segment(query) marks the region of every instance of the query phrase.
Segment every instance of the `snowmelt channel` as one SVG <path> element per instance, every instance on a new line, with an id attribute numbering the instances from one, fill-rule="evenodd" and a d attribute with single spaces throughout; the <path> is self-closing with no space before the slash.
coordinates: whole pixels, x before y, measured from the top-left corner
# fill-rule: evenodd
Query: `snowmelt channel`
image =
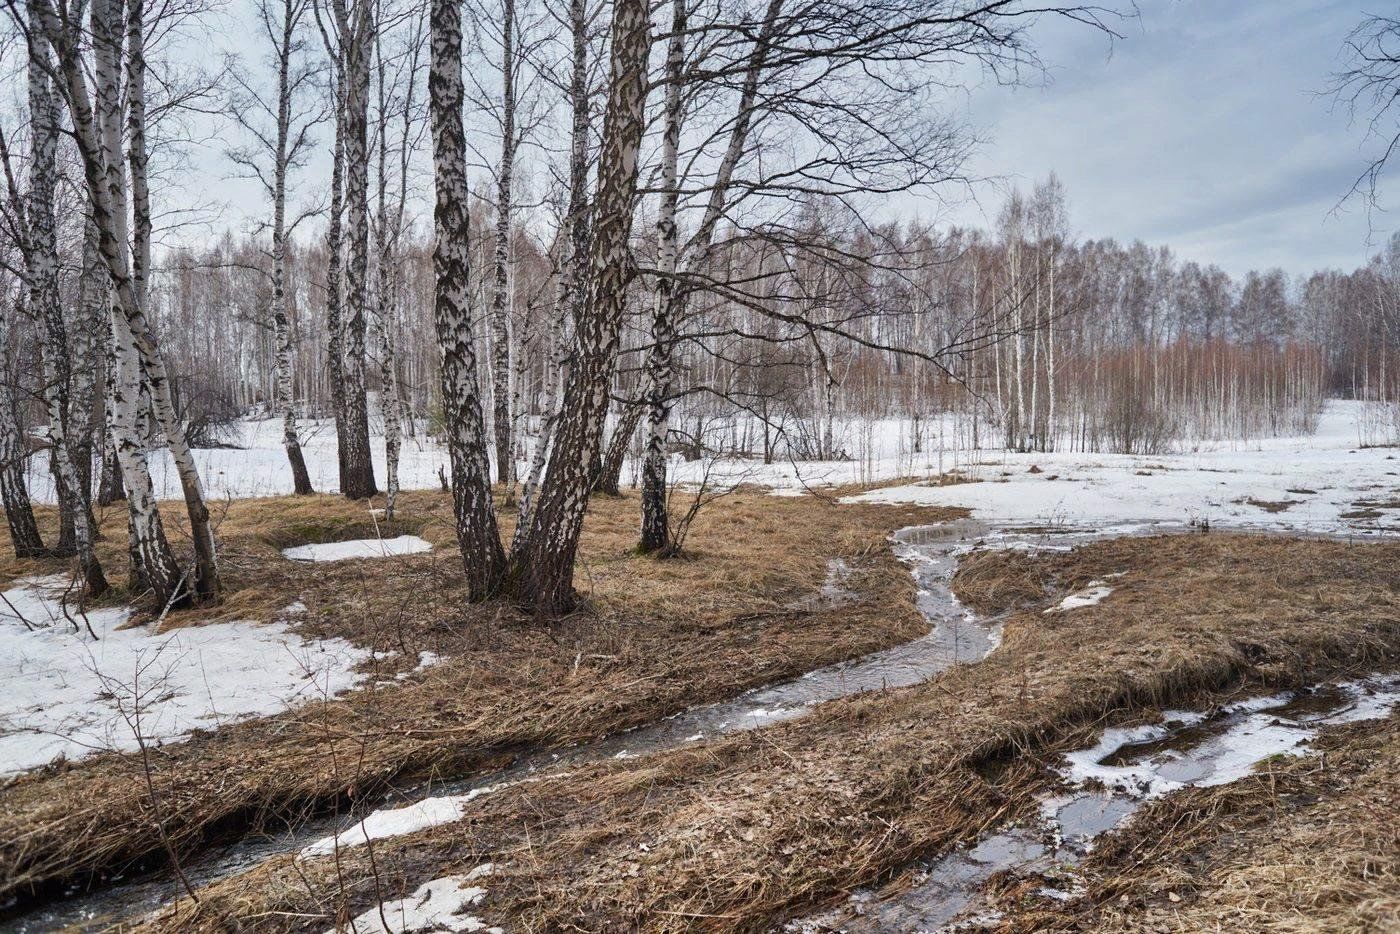
<path id="1" fill-rule="evenodd" d="M 956 919 L 979 906 L 982 887 L 993 875 L 1008 870 L 1043 873 L 1054 881 L 1038 891 L 1043 898 L 1064 902 L 1078 895 L 1074 870 L 1099 836 L 1122 825 L 1152 799 L 1188 787 L 1208 787 L 1236 782 L 1273 755 L 1304 756 L 1309 742 L 1325 727 L 1385 717 L 1400 703 L 1400 675 L 1377 675 L 1366 679 L 1249 699 L 1211 712 L 1164 711 L 1162 724 L 1107 729 L 1095 745 L 1068 754 L 1060 773 L 1070 787 L 1067 792 L 1043 799 L 1038 820 L 990 834 L 968 847 L 914 867 L 914 886 L 884 896 L 868 889 L 856 893 L 839 909 L 789 923 L 784 930 L 793 934 L 841 931 L 851 934 L 893 930 L 939 931 L 957 929 Z"/>

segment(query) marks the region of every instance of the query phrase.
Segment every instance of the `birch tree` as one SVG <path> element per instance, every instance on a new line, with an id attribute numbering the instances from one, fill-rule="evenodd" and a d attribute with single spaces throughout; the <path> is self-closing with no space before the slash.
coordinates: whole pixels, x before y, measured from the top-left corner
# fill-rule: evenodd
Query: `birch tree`
<path id="1" fill-rule="evenodd" d="M 477 371 L 478 362 L 470 315 L 470 225 L 465 133 L 463 123 L 462 33 L 460 0 L 431 0 L 429 102 L 433 138 L 435 183 L 434 320 L 441 356 L 441 376 L 445 433 L 448 443 L 457 538 L 464 562 L 470 600 L 483 600 L 498 593 L 505 560 L 491 498 L 490 472 Z"/>
<path id="2" fill-rule="evenodd" d="M 573 571 L 585 508 L 594 476 L 590 468 L 599 452 L 618 349 L 627 287 L 633 273 L 629 247 L 647 94 L 647 62 L 651 44 L 650 10 L 645 0 L 615 0 L 611 28 L 611 62 L 594 200 L 586 300 L 576 316 L 575 358 L 566 383 L 551 454 L 532 514 L 529 534 L 512 556 L 511 576 L 514 593 L 544 617 L 566 612 L 575 605 Z"/>
<path id="3" fill-rule="evenodd" d="M 511 548 L 513 554 L 524 544 L 532 521 L 532 509 L 558 418 L 558 403 L 571 355 L 571 325 L 577 316 L 577 306 L 583 300 L 590 236 L 588 173 L 591 138 L 589 70 L 590 54 L 590 21 L 587 0 L 570 0 L 568 21 L 571 49 L 567 96 L 570 118 L 570 138 L 567 183 L 567 200 L 560 232 L 560 255 L 556 267 L 556 287 L 554 307 L 546 331 L 547 372 L 541 406 L 542 422 L 521 496 L 516 528 Z"/>
<path id="4" fill-rule="evenodd" d="M 511 336 L 509 316 L 510 256 L 511 227 L 513 215 L 513 176 L 518 142 L 516 126 L 516 0 L 502 0 L 501 83 L 501 149 L 496 181 L 494 267 L 490 309 L 493 430 L 498 482 L 507 483 L 515 471 L 512 432 L 511 387 Z"/>
<path id="5" fill-rule="evenodd" d="M 290 320 L 286 287 L 287 241 L 300 223 L 315 212 L 307 208 L 288 218 L 288 185 L 290 173 L 303 165 L 314 140 L 311 132 L 324 118 L 324 108 L 309 99 L 319 72 L 306 58 L 305 45 L 300 33 L 311 0 L 259 0 L 257 11 L 259 31 L 268 46 L 270 63 L 276 76 L 274 95 L 264 94 L 251 79 L 235 71 L 232 78 L 238 86 L 229 111 L 252 143 L 229 153 L 231 159 L 259 183 L 272 206 L 272 220 L 266 225 L 271 237 L 272 287 L 270 314 L 274 346 L 274 411 L 283 421 L 283 446 L 292 472 L 294 493 L 301 495 L 314 493 L 300 442 L 294 386 L 294 358 L 296 339 Z"/>
<path id="6" fill-rule="evenodd" d="M 17 558 L 41 557 L 47 554 L 36 523 L 26 481 L 24 466 L 28 455 L 19 423 L 18 398 L 19 373 L 14 361 L 12 324 L 26 318 L 26 312 L 14 306 L 11 311 L 0 315 L 0 503 L 5 511 L 13 548 Z M 16 306 L 24 301 L 25 289 L 22 282 L 16 290 L 13 300 Z"/>
<path id="7" fill-rule="evenodd" d="M 345 317 L 343 334 L 344 372 L 344 420 L 341 492 L 349 499 L 366 499 L 378 493 L 374 477 L 370 445 L 365 373 L 366 369 L 366 339 L 369 310 L 369 225 L 368 196 L 369 164 L 368 135 L 371 55 L 377 31 L 372 0 L 355 0 L 351 6 L 344 0 L 332 0 L 338 43 L 343 62 L 343 89 L 340 102 L 344 181 L 345 234 L 348 241 L 345 271 Z"/>
<path id="8" fill-rule="evenodd" d="M 49 0 L 34 0 L 32 8 L 57 56 L 56 75 L 72 121 L 99 238 L 100 251 L 111 282 L 111 325 L 118 373 L 112 387 L 118 448 L 132 516 L 132 538 L 145 582 L 160 603 L 169 604 L 188 598 L 186 583 L 165 536 L 153 493 L 143 444 L 136 426 L 141 385 L 150 387 L 152 405 L 181 476 L 196 554 L 193 597 L 203 600 L 213 599 L 219 589 L 212 534 L 197 472 L 171 402 L 170 387 L 133 278 L 127 222 L 128 200 L 121 156 L 119 79 L 122 25 L 120 10 L 108 0 L 91 3 L 95 96 L 91 94 L 80 54 L 81 26 L 67 4 L 56 10 Z"/>
<path id="9" fill-rule="evenodd" d="M 31 127 L 27 223 L 23 232 L 31 314 L 35 316 L 40 338 L 44 402 L 49 421 L 49 440 L 56 469 L 56 489 L 73 528 L 74 548 L 88 595 L 99 595 L 109 587 L 95 552 L 95 529 L 86 495 L 72 457 L 69 432 L 70 347 L 59 295 L 59 268 L 54 206 L 60 114 L 59 103 L 51 84 L 52 63 L 47 40 L 39 29 L 28 29 L 28 93 Z M 31 3 L 29 19 L 32 25 L 40 18 L 37 7 Z"/>

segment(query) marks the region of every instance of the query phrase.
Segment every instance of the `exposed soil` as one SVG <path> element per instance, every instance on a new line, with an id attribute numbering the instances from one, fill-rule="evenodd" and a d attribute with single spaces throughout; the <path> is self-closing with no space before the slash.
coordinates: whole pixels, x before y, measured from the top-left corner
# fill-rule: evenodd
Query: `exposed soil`
<path id="1" fill-rule="evenodd" d="M 578 582 L 589 598 L 584 610 L 547 627 L 506 605 L 469 605 L 463 595 L 448 496 L 424 491 L 399 497 L 400 520 L 385 535 L 413 531 L 437 545 L 433 553 L 374 560 L 308 564 L 282 559 L 280 547 L 353 538 L 376 526 L 366 507 L 328 496 L 233 502 L 218 519 L 226 598 L 217 609 L 172 614 L 165 626 L 194 625 L 217 618 L 272 619 L 293 600 L 305 603 L 302 629 L 394 653 L 360 691 L 277 716 L 229 726 L 154 751 L 151 776 L 168 837 L 185 854 L 214 838 L 278 827 L 319 809 L 371 804 L 393 783 L 450 778 L 502 767 L 522 753 L 579 742 L 906 640 L 925 631 L 909 573 L 891 554 L 886 537 L 899 526 L 957 517 L 959 510 L 837 506 L 815 499 L 740 494 L 712 504 L 696 521 L 686 559 L 663 562 L 634 555 L 638 506 L 634 497 L 599 498 L 590 511 L 582 542 Z M 32 897 L 68 880 L 129 870 L 136 863 L 158 859 L 162 848 L 138 756 L 105 754 L 28 773 L 0 791 L 0 899 Z M 115 508 L 104 513 L 102 554 L 113 580 L 123 577 L 125 515 Z M 0 560 L 0 580 L 61 569 L 61 562 Z M 843 601 L 819 600 L 832 557 L 845 561 Z M 447 660 L 402 681 L 391 679 L 426 649 Z"/>
<path id="2" fill-rule="evenodd" d="M 1400 659 L 1400 544 L 1351 545 L 1340 542 L 1213 534 L 1120 539 L 1092 544 L 1068 553 L 995 555 L 970 561 L 958 589 L 987 610 L 1023 605 L 1006 623 L 1003 648 L 980 664 L 954 668 L 921 685 L 830 702 L 798 721 L 654 756 L 603 762 L 513 786 L 475 800 L 463 821 L 318 858 L 281 857 L 201 890 L 198 903 L 185 898 L 150 926 L 163 930 L 320 930 L 435 879 L 493 861 L 486 900 L 473 913 L 514 930 L 767 930 L 789 918 L 841 902 L 848 892 L 893 878 L 914 859 L 935 856 L 1031 811 L 1053 780 L 1047 761 L 1100 726 L 1151 716 L 1155 708 L 1265 687 L 1292 687 L 1332 674 L 1383 670 Z M 1062 613 L 1041 612 L 1067 590 L 1114 573 L 1114 592 L 1099 605 Z"/>
<path id="3" fill-rule="evenodd" d="M 1300 500 L 1263 500 L 1252 496 L 1236 500 L 1235 503 L 1253 506 L 1271 514 L 1276 514 L 1284 512 L 1301 502 Z"/>

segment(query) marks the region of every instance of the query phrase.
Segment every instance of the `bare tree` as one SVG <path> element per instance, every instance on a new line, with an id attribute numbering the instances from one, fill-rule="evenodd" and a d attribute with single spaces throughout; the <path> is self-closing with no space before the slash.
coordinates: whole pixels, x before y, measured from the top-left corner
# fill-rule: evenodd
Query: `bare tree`
<path id="1" fill-rule="evenodd" d="M 289 173 L 303 165 L 313 141 L 312 129 L 326 118 L 323 106 L 307 99 L 319 72 L 305 57 L 305 44 L 299 33 L 311 0 L 281 0 L 281 4 L 259 0 L 257 12 L 260 33 L 269 45 L 271 63 L 276 74 L 276 95 L 266 95 L 247 77 L 236 71 L 232 72 L 238 90 L 231 101 L 230 114 L 252 141 L 247 147 L 230 151 L 230 158 L 258 181 L 272 204 L 271 238 L 272 270 L 271 322 L 275 347 L 274 410 L 283 420 L 283 445 L 289 461 L 295 494 L 311 494 L 313 489 L 301 448 L 297 422 L 297 406 L 293 388 L 295 336 L 289 320 L 286 286 L 287 241 L 301 221 L 314 214 L 314 209 L 304 209 L 288 220 L 287 193 Z"/>
<path id="2" fill-rule="evenodd" d="M 59 297 L 59 269 L 54 206 L 60 114 L 59 103 L 52 87 L 49 42 L 38 29 L 28 30 L 28 91 L 31 126 L 27 221 L 22 230 L 28 282 L 30 311 L 37 319 L 43 365 L 43 395 L 49 420 L 49 440 L 56 468 L 56 489 L 73 528 L 74 548 L 89 595 L 101 594 L 108 586 L 95 551 L 95 525 L 80 477 L 73 461 L 69 435 L 70 346 Z M 28 13 L 31 24 L 39 18 L 32 4 Z M 6 151 L 7 178 L 9 159 Z"/>
<path id="3" fill-rule="evenodd" d="M 512 584 L 516 595 L 545 617 L 567 611 L 575 605 L 573 571 L 583 517 L 594 476 L 591 467 L 600 448 L 629 283 L 634 272 L 629 247 L 647 94 L 647 61 L 651 45 L 650 10 L 645 0 L 616 0 L 611 27 L 611 65 L 594 200 L 586 302 L 576 315 L 575 357 L 568 376 L 549 460 L 526 538 L 512 556 Z"/>
<path id="4" fill-rule="evenodd" d="M 41 557 L 47 553 L 38 530 L 26 484 L 24 466 L 27 454 L 21 430 L 15 389 L 18 385 L 18 374 L 12 351 L 12 323 L 23 319 L 26 313 L 17 308 L 10 313 L 0 315 L 0 501 L 5 511 L 15 555 L 19 558 Z M 12 301 L 23 302 L 25 292 L 22 283 Z"/>
<path id="5" fill-rule="evenodd" d="M 332 0 L 331 4 L 343 65 L 343 92 L 340 99 L 343 142 L 345 224 L 348 248 L 345 276 L 344 366 L 345 396 L 341 492 L 350 499 L 367 499 L 377 493 L 371 456 L 365 374 L 367 325 L 369 310 L 368 115 L 371 73 L 371 57 L 377 29 L 372 0 L 355 0 L 351 6 L 344 0 Z"/>
<path id="6" fill-rule="evenodd" d="M 111 322 L 118 372 L 112 387 L 120 457 L 133 520 L 132 535 L 144 580 L 162 605 L 180 600 L 185 580 L 164 535 L 145 458 L 144 439 L 136 432 L 140 387 L 150 386 L 152 402 L 180 474 L 196 548 L 195 594 L 201 599 L 212 599 L 219 591 L 212 532 L 194 464 L 171 401 L 169 384 L 134 281 L 128 244 L 126 180 L 121 166 L 119 80 L 121 17 L 109 0 L 96 0 L 91 6 L 97 110 L 80 54 L 81 24 L 67 4 L 56 10 L 49 0 L 36 0 L 31 9 L 56 53 L 57 84 L 67 102 L 83 167 L 102 254 L 113 290 Z"/>
<path id="7" fill-rule="evenodd" d="M 477 356 L 470 316 L 470 225 L 465 133 L 463 124 L 462 33 L 460 0 L 431 0 L 429 102 L 433 136 L 436 199 L 433 262 L 435 276 L 434 319 L 440 351 L 444 421 L 449 450 L 457 538 L 465 566 L 470 598 L 478 601 L 495 595 L 499 590 L 505 558 L 492 505 L 489 464 L 477 372 Z"/>

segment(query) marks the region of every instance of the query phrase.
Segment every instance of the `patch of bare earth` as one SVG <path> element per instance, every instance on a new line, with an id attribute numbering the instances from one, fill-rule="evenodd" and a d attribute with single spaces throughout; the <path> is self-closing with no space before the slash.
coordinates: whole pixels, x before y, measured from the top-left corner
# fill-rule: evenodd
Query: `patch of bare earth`
<path id="1" fill-rule="evenodd" d="M 1295 685 L 1333 674 L 1384 669 L 1400 657 L 1400 544 L 1351 545 L 1339 542 L 1215 534 L 1121 539 L 1036 558 L 1008 553 L 970 561 L 958 581 L 960 591 L 988 611 L 1031 601 L 1007 620 L 1003 647 L 980 664 L 953 668 L 921 686 L 867 694 L 823 705 L 804 719 L 663 754 L 587 766 L 480 797 L 459 822 L 318 858 L 281 857 L 199 891 L 199 901 L 182 900 L 148 925 L 158 930 L 320 930 L 433 880 L 491 861 L 496 867 L 473 914 L 514 931 L 764 931 L 788 918 L 842 902 L 848 892 L 893 878 L 915 858 L 934 856 L 1032 811 L 1052 780 L 1047 764 L 1066 743 L 1083 742 L 1091 729 L 1222 692 Z M 1047 615 L 1041 611 L 1065 590 L 1120 571 L 1112 594 L 1097 606 Z"/>
<path id="2" fill-rule="evenodd" d="M 241 835 L 297 822 L 313 811 L 371 805 L 393 784 L 459 777 L 504 766 L 520 754 L 579 742 L 910 639 L 924 632 L 909 573 L 890 553 L 886 536 L 898 527 L 956 517 L 959 510 L 836 506 L 814 499 L 742 494 L 714 503 L 695 521 L 686 558 L 663 562 L 634 555 L 638 507 L 635 497 L 596 498 L 584 527 L 578 583 L 589 599 L 582 611 L 547 627 L 505 603 L 473 605 L 466 602 L 447 495 L 409 492 L 400 498 L 398 526 L 377 524 L 366 507 L 328 496 L 233 502 L 217 518 L 226 599 L 217 609 L 174 613 L 165 625 L 196 625 L 214 619 L 274 620 L 294 600 L 307 606 L 295 619 L 305 633 L 341 637 L 390 655 L 375 662 L 362 689 L 275 716 L 232 725 L 151 751 L 150 793 L 140 756 L 104 754 L 31 772 L 0 790 L 0 900 L 28 898 L 87 875 L 121 872 L 164 852 L 160 829 L 179 853 L 188 853 L 214 838 Z M 382 559 L 310 564 L 282 559 L 282 546 L 409 531 L 434 542 L 433 553 Z M 124 513 L 105 512 L 102 554 L 113 580 L 124 577 Z M 831 558 L 842 558 L 852 573 L 842 582 L 857 598 L 838 607 L 807 598 L 821 591 Z M 0 579 L 59 570 L 62 563 L 0 561 Z M 409 674 L 421 652 L 434 652 L 444 661 Z"/>

